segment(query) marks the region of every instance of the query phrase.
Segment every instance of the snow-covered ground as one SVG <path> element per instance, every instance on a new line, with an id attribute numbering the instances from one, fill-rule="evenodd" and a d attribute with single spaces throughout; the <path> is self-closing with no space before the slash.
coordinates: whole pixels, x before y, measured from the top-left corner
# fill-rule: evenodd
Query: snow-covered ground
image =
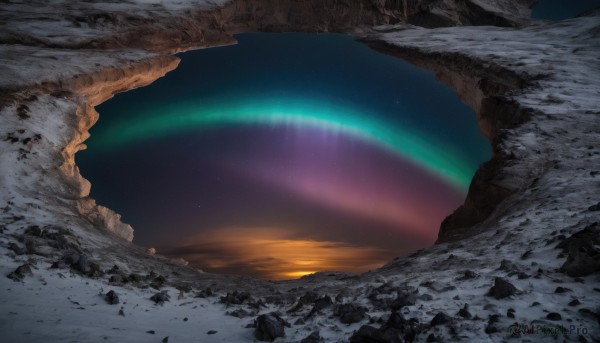
<path id="1" fill-rule="evenodd" d="M 134 2 L 100 2 L 93 5 L 98 14 L 119 11 L 121 16 L 85 17 L 85 25 L 76 26 L 77 20 L 57 21 L 61 13 L 43 13 L 48 9 L 30 1 L 8 1 L 0 12 L 0 39 L 11 38 L 0 51 L 0 202 L 0 341 L 15 342 L 111 341 L 122 342 L 185 342 L 241 342 L 254 340 L 254 328 L 245 328 L 260 314 L 278 311 L 289 324 L 279 342 L 297 342 L 317 331 L 324 342 L 366 342 L 360 335 L 382 336 L 399 335 L 407 339 L 413 332 L 417 341 L 596 341 L 600 340 L 600 281 L 598 256 L 600 245 L 600 17 L 586 17 L 554 23 L 535 23 L 523 29 L 487 27 L 462 27 L 427 30 L 388 27 L 365 38 L 387 43 L 399 51 L 417 49 L 423 58 L 455 69 L 462 57 L 479 66 L 479 72 L 506 70 L 529 81 L 526 87 L 501 94 L 502 100 L 530 110 L 531 119 L 518 127 L 503 129 L 497 148 L 507 156 L 494 181 L 497 186 L 512 190 L 513 195 L 503 201 L 487 220 L 469 230 L 466 239 L 445 243 L 390 262 L 380 270 L 357 276 L 328 272 L 291 281 L 272 282 L 205 274 L 139 248 L 107 232 L 106 227 L 124 238 L 130 238 L 130 227 L 120 222 L 117 215 L 87 199 L 89 185 L 79 174 L 72 157 L 82 147 L 89 128 L 99 117 L 92 107 L 117 92 L 147 84 L 177 66 L 177 58 L 128 48 L 94 49 L 68 49 L 79 44 L 121 33 L 118 22 L 101 20 L 125 20 L 128 12 L 160 22 L 171 14 L 184 15 L 186 6 L 214 6 L 211 2 L 153 0 Z M 89 16 L 89 5 L 62 2 L 75 16 L 83 10 Z M 33 20 L 8 21 L 14 11 L 32 11 Z M 394 309 L 413 322 L 386 323 Z M 171 299 L 160 305 L 149 299 L 162 289 Z M 110 289 L 118 293 L 120 304 L 110 305 L 104 298 Z M 579 261 L 586 273 L 571 267 L 560 270 L 567 260 Z M 498 276 L 515 287 L 499 285 L 488 295 Z M 551 339 L 547 334 L 561 326 L 567 329 Z M 233 291 L 250 292 L 251 298 L 230 295 Z M 539 328 L 537 332 L 512 333 L 529 329 L 522 326 Z M 12 44 L 21 33 L 25 44 Z M 476 84 L 486 75 L 470 76 Z M 568 239 L 583 230 L 582 239 Z M 555 248 L 560 242 L 567 242 L 565 250 Z M 474 102 L 482 99 L 460 94 Z M 453 71 L 469 75 L 471 69 Z"/>

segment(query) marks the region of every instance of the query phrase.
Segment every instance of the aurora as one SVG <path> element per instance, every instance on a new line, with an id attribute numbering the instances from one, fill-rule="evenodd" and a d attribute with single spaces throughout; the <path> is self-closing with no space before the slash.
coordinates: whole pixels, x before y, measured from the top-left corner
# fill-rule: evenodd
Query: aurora
<path id="1" fill-rule="evenodd" d="M 434 74 L 375 51 L 343 34 L 245 34 L 236 36 L 238 45 L 182 53 L 179 67 L 151 85 L 118 95 L 98 107 L 99 121 L 90 131 L 86 150 L 76 156 L 82 175 L 91 181 L 91 196 L 100 204 L 115 210 L 134 228 L 134 243 L 154 247 L 163 255 L 189 260 L 190 264 L 210 273 L 241 274 L 260 278 L 283 279 L 326 270 L 360 272 L 375 268 L 394 258 L 433 244 L 436 239 L 440 222 L 463 202 L 471 179 L 479 164 L 489 158 L 490 146 L 478 130 L 473 111 L 436 80 Z"/>
<path id="2" fill-rule="evenodd" d="M 411 161 L 426 170 L 442 178 L 462 191 L 466 191 L 477 166 L 471 163 L 456 150 L 432 136 L 419 132 L 417 128 L 405 128 L 377 119 L 381 117 L 366 110 L 347 107 L 329 101 L 301 100 L 280 97 L 275 99 L 263 99 L 259 101 L 248 99 L 231 103 L 209 104 L 199 104 L 189 103 L 144 111 L 144 115 L 114 124 L 111 128 L 94 138 L 101 148 L 112 149 L 131 143 L 186 131 L 234 125 L 254 124 L 265 125 L 280 125 L 323 129 L 334 135 L 349 135 L 385 149 Z"/>

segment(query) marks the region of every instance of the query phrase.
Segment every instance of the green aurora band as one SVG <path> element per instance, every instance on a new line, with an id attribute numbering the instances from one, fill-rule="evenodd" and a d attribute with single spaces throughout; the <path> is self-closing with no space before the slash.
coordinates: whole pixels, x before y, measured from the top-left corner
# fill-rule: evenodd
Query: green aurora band
<path id="1" fill-rule="evenodd" d="M 149 109 L 137 110 L 135 115 L 95 134 L 92 142 L 97 149 L 114 149 L 133 143 L 186 131 L 222 127 L 232 125 L 281 125 L 322 129 L 332 133 L 349 135 L 382 148 L 410 161 L 442 179 L 462 192 L 466 192 L 477 166 L 448 144 L 420 132 L 416 128 L 401 127 L 397 124 L 380 119 L 381 117 L 367 111 L 349 106 L 343 106 L 327 101 L 305 100 L 301 101 L 284 98 L 261 100 L 247 100 L 207 104 L 203 103 L 183 103 Z"/>

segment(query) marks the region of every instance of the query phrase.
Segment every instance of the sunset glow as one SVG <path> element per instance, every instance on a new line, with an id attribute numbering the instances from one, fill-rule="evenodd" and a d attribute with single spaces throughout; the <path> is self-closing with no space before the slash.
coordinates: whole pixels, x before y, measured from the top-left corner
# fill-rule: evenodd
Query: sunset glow
<path id="1" fill-rule="evenodd" d="M 372 268 L 376 268 L 395 256 L 397 252 L 384 250 L 376 247 L 350 245 L 344 242 L 311 240 L 307 239 L 290 239 L 295 234 L 291 230 L 283 228 L 269 228 L 242 227 L 218 229 L 209 234 L 196 236 L 186 240 L 186 244 L 161 253 L 181 255 L 194 266 L 208 272 L 228 273 L 229 270 L 243 264 L 256 276 L 263 278 L 276 280 L 291 279 L 322 271 L 344 270 L 348 272 L 362 272 Z"/>

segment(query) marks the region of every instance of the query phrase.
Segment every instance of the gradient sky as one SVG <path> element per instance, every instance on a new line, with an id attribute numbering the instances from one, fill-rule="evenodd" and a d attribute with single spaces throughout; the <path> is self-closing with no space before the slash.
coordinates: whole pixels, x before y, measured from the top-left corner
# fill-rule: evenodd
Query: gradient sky
<path id="1" fill-rule="evenodd" d="M 181 67 L 149 86 L 119 95 L 99 107 L 100 122 L 92 128 L 87 150 L 76 155 L 83 176 L 92 181 L 92 198 L 122 214 L 124 221 L 134 226 L 136 244 L 156 247 L 161 253 L 189 260 L 194 266 L 210 272 L 240 274 L 273 279 L 293 278 L 317 271 L 332 270 L 360 272 L 375 268 L 393 258 L 434 243 L 441 220 L 461 204 L 475 169 L 490 156 L 489 144 L 478 131 L 474 113 L 447 88 L 435 81 L 434 75 L 394 58 L 376 53 L 345 35 L 274 34 L 245 34 L 237 36 L 239 45 L 183 53 Z"/>
<path id="2" fill-rule="evenodd" d="M 595 8 L 600 8 L 600 2 L 597 0 L 540 0 L 538 4 L 534 5 L 532 9 L 532 17 L 537 19 L 560 20 L 572 18 L 585 11 Z"/>

